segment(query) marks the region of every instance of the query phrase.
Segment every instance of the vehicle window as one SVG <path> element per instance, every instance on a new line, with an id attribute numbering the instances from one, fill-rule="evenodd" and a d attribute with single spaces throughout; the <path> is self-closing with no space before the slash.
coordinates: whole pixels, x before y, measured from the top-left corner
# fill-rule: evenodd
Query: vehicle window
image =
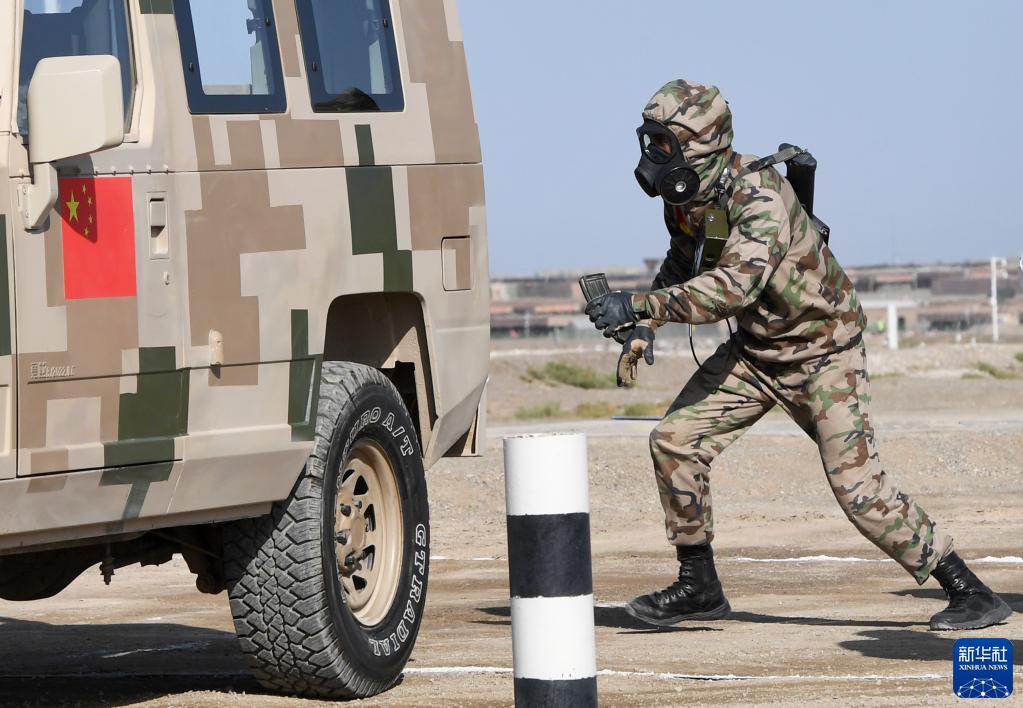
<path id="1" fill-rule="evenodd" d="M 401 111 L 404 107 L 390 9 L 387 0 L 297 0 L 300 28 L 314 110 L 321 112 Z"/>
<path id="2" fill-rule="evenodd" d="M 270 0 L 175 0 L 175 15 L 178 26 L 189 106 L 192 113 L 225 113 L 282 112 L 286 105 L 276 32 Z"/>
<path id="3" fill-rule="evenodd" d="M 27 101 L 29 83 L 39 61 L 44 58 L 60 56 L 111 55 L 118 59 L 121 67 L 124 98 L 125 130 L 129 127 L 131 109 L 135 88 L 135 71 L 131 48 L 130 29 L 125 0 L 25 0 L 19 78 L 18 128 L 22 135 L 28 134 Z"/>

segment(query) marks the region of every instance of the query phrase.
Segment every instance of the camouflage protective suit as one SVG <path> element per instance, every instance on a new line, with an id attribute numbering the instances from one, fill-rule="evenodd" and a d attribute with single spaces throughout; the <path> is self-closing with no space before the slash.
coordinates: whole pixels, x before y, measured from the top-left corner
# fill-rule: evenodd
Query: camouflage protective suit
<path id="1" fill-rule="evenodd" d="M 666 218 L 673 243 L 650 292 L 635 294 L 632 307 L 654 325 L 666 322 L 709 323 L 735 316 L 739 326 L 735 344 L 725 344 L 692 377 L 649 438 L 669 542 L 680 546 L 712 541 L 713 523 L 709 475 L 712 460 L 775 405 L 781 405 L 818 446 L 828 481 L 845 513 L 861 532 L 923 583 L 939 560 L 952 550 L 952 541 L 916 502 L 893 485 L 880 465 L 869 413 L 870 398 L 862 334 L 866 322 L 851 282 L 817 232 L 788 182 L 773 167 L 741 176 L 741 168 L 757 158 L 732 151 L 731 114 L 718 89 L 677 80 L 664 86 L 648 104 L 643 117 L 660 122 L 676 133 L 686 158 L 701 176 L 701 192 L 682 208 L 666 208 Z M 723 175 L 732 192 L 727 205 L 730 233 L 716 268 L 691 278 L 696 231 Z"/>

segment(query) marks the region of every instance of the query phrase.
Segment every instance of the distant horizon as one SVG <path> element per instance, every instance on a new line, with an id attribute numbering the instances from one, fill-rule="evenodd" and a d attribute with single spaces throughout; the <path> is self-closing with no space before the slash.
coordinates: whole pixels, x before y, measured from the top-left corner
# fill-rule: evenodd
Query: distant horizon
<path id="1" fill-rule="evenodd" d="M 734 112 L 736 150 L 764 155 L 786 140 L 809 148 L 818 160 L 816 211 L 832 228 L 832 247 L 843 266 L 936 261 L 984 260 L 993 255 L 1019 259 L 1023 235 L 1010 211 L 1018 198 L 1015 181 L 1023 151 L 1023 89 L 1011 70 L 1019 65 L 1017 28 L 1023 25 L 1023 3 L 1001 0 L 972 5 L 914 0 L 881 6 L 790 0 L 769 4 L 738 0 L 729 6 L 726 19 L 715 4 L 681 6 L 669 0 L 606 4 L 597 11 L 575 4 L 524 0 L 512 7 L 479 0 L 460 0 L 462 27 L 484 153 L 492 273 L 499 274 L 575 269 L 579 262 L 610 263 L 663 255 L 668 242 L 658 203 L 642 194 L 631 175 L 639 155 L 634 131 L 646 100 L 666 80 L 682 77 L 719 86 Z"/>
<path id="2" fill-rule="evenodd" d="M 598 266 L 577 266 L 545 268 L 529 272 L 500 273 L 492 271 L 490 277 L 494 280 L 537 277 L 549 277 L 558 275 L 571 276 L 576 273 L 580 274 L 601 272 L 612 273 L 626 273 L 632 271 L 644 271 L 641 258 L 638 265 L 631 265 L 608 263 Z M 855 270 L 938 267 L 943 266 L 953 267 L 958 266 L 988 266 L 991 257 L 974 260 L 946 260 L 888 263 L 842 264 L 846 270 Z M 1014 273 L 1023 278 L 1023 268 L 1019 261 L 1022 256 L 1001 256 L 995 253 L 993 257 L 1005 258 L 1007 269 L 1011 278 Z"/>

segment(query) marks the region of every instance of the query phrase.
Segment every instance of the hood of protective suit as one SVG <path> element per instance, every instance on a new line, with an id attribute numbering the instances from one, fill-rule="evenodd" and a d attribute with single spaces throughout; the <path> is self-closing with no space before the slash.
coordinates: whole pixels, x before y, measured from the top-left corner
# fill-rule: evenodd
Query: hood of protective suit
<path id="1" fill-rule="evenodd" d="M 731 111 L 717 88 L 683 80 L 675 80 L 663 86 L 649 101 L 643 113 L 644 118 L 656 121 L 671 130 L 677 138 L 682 149 L 683 155 L 700 177 L 700 190 L 691 203 L 696 204 L 708 201 L 713 195 L 714 185 L 733 156 L 731 145 L 733 136 Z"/>

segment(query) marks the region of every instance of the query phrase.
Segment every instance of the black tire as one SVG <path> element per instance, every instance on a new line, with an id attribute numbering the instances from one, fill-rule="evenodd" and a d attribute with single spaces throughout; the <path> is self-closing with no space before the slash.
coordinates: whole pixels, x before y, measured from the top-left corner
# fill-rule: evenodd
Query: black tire
<path id="1" fill-rule="evenodd" d="M 392 686 L 400 676 L 416 640 L 423 613 L 429 568 L 429 514 L 422 458 L 413 423 L 395 387 L 378 371 L 364 365 L 326 361 L 323 366 L 314 449 L 289 498 L 276 504 L 268 516 L 228 524 L 224 531 L 224 563 L 233 617 L 242 648 L 258 681 L 271 690 L 313 697 L 342 698 L 372 696 Z M 394 594 L 375 595 L 378 621 L 363 624 L 350 592 L 345 590 L 339 575 L 338 555 L 355 556 L 339 549 L 335 526 L 339 514 L 352 515 L 352 504 L 336 513 L 341 487 L 352 483 L 353 470 L 346 469 L 353 450 L 382 450 L 392 467 L 400 509 L 400 533 L 392 522 L 387 525 L 401 541 L 401 552 L 394 551 L 388 567 L 397 570 L 389 582 Z M 366 528 L 380 523 L 372 504 L 361 510 Z M 375 549 L 364 565 L 374 568 L 387 549 Z M 349 584 L 358 582 L 355 576 L 345 576 Z"/>

